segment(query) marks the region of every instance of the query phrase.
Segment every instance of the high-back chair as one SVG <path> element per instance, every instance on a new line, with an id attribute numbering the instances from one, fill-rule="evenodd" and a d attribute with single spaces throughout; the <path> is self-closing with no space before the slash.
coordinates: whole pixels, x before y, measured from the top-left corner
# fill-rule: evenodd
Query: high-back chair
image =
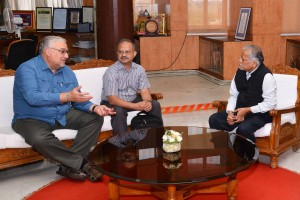
<path id="1" fill-rule="evenodd" d="M 287 66 L 281 66 L 280 65 L 267 67 L 272 71 L 277 84 L 277 104 L 275 109 L 270 111 L 270 114 L 273 118 L 272 123 L 269 123 L 254 133 L 256 138 L 256 144 L 259 149 L 260 154 L 266 155 L 270 157 L 270 165 L 273 169 L 278 167 L 278 156 L 282 153 L 291 148 L 295 151 L 299 149 L 300 143 L 300 75 L 300 71 L 294 68 Z M 217 108 L 218 112 L 226 109 L 227 101 L 214 101 L 213 106 Z"/>
<path id="2" fill-rule="evenodd" d="M 7 50 L 6 55 L 4 55 L 4 59 L 5 69 L 9 69 L 16 70 L 19 66 L 19 65 L 28 60 L 32 58 L 36 55 L 36 43 L 34 40 L 28 39 L 24 39 L 20 40 L 17 40 L 10 43 Z"/>

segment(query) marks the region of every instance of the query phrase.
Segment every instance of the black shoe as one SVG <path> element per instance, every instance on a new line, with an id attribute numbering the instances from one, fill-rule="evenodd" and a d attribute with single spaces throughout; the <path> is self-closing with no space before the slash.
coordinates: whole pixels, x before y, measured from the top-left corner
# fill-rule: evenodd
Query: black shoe
<path id="1" fill-rule="evenodd" d="M 82 170 L 83 174 L 84 172 L 85 174 L 88 178 L 90 181 L 94 182 L 101 181 L 102 179 L 102 173 L 100 172 L 92 166 L 87 163 L 88 164 L 85 164 Z"/>
<path id="2" fill-rule="evenodd" d="M 73 179 L 79 181 L 84 181 L 86 179 L 86 175 L 83 173 L 79 171 L 76 171 L 68 167 L 64 166 L 60 166 L 60 167 L 56 173 L 62 176 Z"/>

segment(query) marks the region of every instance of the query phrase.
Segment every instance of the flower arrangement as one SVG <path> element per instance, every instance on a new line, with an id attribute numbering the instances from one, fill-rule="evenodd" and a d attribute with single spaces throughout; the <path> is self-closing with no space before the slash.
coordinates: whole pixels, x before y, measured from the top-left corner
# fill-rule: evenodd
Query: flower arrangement
<path id="1" fill-rule="evenodd" d="M 180 143 L 182 140 L 182 134 L 176 131 L 172 130 L 166 130 L 165 133 L 162 138 L 163 139 L 163 143 L 171 144 L 174 143 Z"/>
<path id="2" fill-rule="evenodd" d="M 165 133 L 162 138 L 163 140 L 163 150 L 166 152 L 175 152 L 180 151 L 181 148 L 182 134 L 173 130 L 166 130 Z"/>

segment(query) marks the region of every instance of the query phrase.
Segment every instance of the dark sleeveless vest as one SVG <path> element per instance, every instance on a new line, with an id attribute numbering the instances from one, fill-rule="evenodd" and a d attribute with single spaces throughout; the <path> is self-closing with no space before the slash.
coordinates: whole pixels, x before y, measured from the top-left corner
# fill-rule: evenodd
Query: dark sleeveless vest
<path id="1" fill-rule="evenodd" d="M 238 69 L 234 81 L 235 79 L 236 86 L 239 93 L 237 100 L 236 107 L 237 108 L 254 106 L 263 101 L 263 97 L 262 96 L 263 92 L 262 87 L 264 78 L 266 74 L 271 73 L 271 71 L 263 64 L 261 64 L 251 75 L 251 76 L 247 81 L 246 78 L 246 71 L 245 71 Z M 266 113 L 256 113 L 261 115 L 261 114 L 269 116 L 268 112 Z"/>

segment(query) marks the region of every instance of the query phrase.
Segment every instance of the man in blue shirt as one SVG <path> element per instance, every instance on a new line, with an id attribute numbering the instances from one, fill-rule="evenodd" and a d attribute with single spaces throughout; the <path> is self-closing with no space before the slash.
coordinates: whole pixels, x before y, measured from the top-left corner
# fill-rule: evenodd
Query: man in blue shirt
<path id="1" fill-rule="evenodd" d="M 13 94 L 14 117 L 12 121 L 12 128 L 24 138 L 27 143 L 31 145 L 34 149 L 46 157 L 60 164 L 60 167 L 57 173 L 63 176 L 83 181 L 87 177 L 92 181 L 97 181 L 101 179 L 102 174 L 93 167 L 88 164 L 87 157 L 91 147 L 96 144 L 99 133 L 103 123 L 103 116 L 116 114 L 112 109 L 102 105 L 96 105 L 89 101 L 93 97 L 87 92 L 81 92 L 75 74 L 65 63 L 68 58 L 69 52 L 65 39 L 57 36 L 46 36 L 40 44 L 40 55 L 20 65 L 15 74 Z M 57 129 L 70 129 L 79 130 L 72 146 L 68 148 L 51 132 Z"/>

